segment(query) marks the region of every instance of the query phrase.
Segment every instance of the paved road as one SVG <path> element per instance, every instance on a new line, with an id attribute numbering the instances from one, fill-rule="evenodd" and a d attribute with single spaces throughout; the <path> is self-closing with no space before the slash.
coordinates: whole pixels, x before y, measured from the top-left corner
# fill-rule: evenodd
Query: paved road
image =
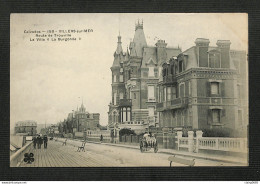
<path id="1" fill-rule="evenodd" d="M 151 150 L 142 154 L 139 150 L 112 146 L 100 144 L 86 143 L 85 152 L 77 152 L 77 146 L 70 145 L 62 146 L 62 142 L 50 141 L 49 140 L 47 149 L 33 149 L 30 151 L 34 153 L 35 162 L 31 164 L 27 164 L 23 162 L 19 167 L 137 167 L 135 166 L 157 167 L 162 166 L 169 167 L 169 161 L 167 161 L 169 155 L 161 153 L 155 153 Z M 195 159 L 195 166 L 236 166 L 236 164 L 225 163 L 200 159 Z M 185 166 L 180 164 L 174 164 L 174 166 Z"/>

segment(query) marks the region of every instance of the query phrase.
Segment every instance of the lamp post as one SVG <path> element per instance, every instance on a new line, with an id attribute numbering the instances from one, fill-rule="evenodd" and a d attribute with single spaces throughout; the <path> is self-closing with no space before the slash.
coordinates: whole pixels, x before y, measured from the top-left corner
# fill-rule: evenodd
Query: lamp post
<path id="1" fill-rule="evenodd" d="M 72 133 L 73 131 L 74 124 L 73 120 L 73 116 L 74 110 L 72 110 L 72 127 L 71 125 L 72 129 Z"/>

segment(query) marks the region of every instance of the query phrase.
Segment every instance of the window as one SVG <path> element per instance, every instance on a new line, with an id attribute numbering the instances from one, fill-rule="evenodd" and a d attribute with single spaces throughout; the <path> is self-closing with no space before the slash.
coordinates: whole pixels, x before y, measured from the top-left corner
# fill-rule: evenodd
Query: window
<path id="1" fill-rule="evenodd" d="M 242 111 L 243 110 L 238 110 L 238 121 L 239 125 L 242 125 L 243 120 Z"/>
<path id="2" fill-rule="evenodd" d="M 171 100 L 171 87 L 167 87 L 167 100 Z"/>
<path id="3" fill-rule="evenodd" d="M 122 73 L 123 72 L 123 68 L 120 68 L 120 72 Z"/>
<path id="4" fill-rule="evenodd" d="M 162 67 L 159 67 L 158 70 L 158 76 L 160 76 L 162 71 Z"/>
<path id="5" fill-rule="evenodd" d="M 155 69 L 154 71 L 154 75 L 157 79 L 158 77 L 158 69 Z"/>
<path id="6" fill-rule="evenodd" d="M 136 93 L 134 93 L 134 99 L 136 99 Z"/>
<path id="7" fill-rule="evenodd" d="M 120 99 L 123 99 L 123 93 L 121 91 L 120 95 Z"/>
<path id="8" fill-rule="evenodd" d="M 174 75 L 174 65 L 171 65 L 171 74 Z"/>
<path id="9" fill-rule="evenodd" d="M 216 94 L 214 95 L 219 94 L 219 83 L 217 82 L 211 82 L 211 94 Z"/>
<path id="10" fill-rule="evenodd" d="M 113 82 L 117 82 L 116 77 L 116 75 L 113 75 Z"/>
<path id="11" fill-rule="evenodd" d="M 164 87 L 164 101 L 166 101 L 166 87 Z"/>
<path id="12" fill-rule="evenodd" d="M 143 77 L 146 78 L 148 77 L 148 72 L 144 71 L 143 73 Z"/>
<path id="13" fill-rule="evenodd" d="M 238 83 L 237 88 L 238 94 L 237 98 L 240 99 L 241 95 L 240 90 L 240 85 Z"/>
<path id="14" fill-rule="evenodd" d="M 120 75 L 120 82 L 123 82 L 123 75 Z"/>
<path id="15" fill-rule="evenodd" d="M 129 99 L 133 99 L 131 97 L 131 88 L 129 86 Z"/>
<path id="16" fill-rule="evenodd" d="M 148 100 L 154 100 L 155 99 L 154 90 L 154 86 L 148 86 Z"/>
<path id="17" fill-rule="evenodd" d="M 183 65 L 183 61 L 179 61 L 179 72 L 182 72 L 184 70 Z"/>
<path id="18" fill-rule="evenodd" d="M 181 125 L 184 126 L 185 116 L 184 110 L 182 111 L 181 112 Z"/>
<path id="19" fill-rule="evenodd" d="M 220 123 L 220 109 L 212 109 L 212 117 L 213 123 Z"/>
<path id="20" fill-rule="evenodd" d="M 167 73 L 167 69 L 165 67 L 163 70 L 163 76 L 164 78 L 167 74 L 165 73 Z"/>
<path id="21" fill-rule="evenodd" d="M 154 116 L 154 109 L 156 108 L 152 107 L 148 107 L 149 115 L 150 116 Z"/>
<path id="22" fill-rule="evenodd" d="M 179 88 L 179 97 L 184 97 L 185 95 L 185 88 L 184 83 L 180 83 Z"/>
<path id="23" fill-rule="evenodd" d="M 154 67 L 149 67 L 149 77 L 154 77 Z"/>
<path id="24" fill-rule="evenodd" d="M 172 87 L 172 99 L 175 99 L 176 97 L 176 87 Z"/>
<path id="25" fill-rule="evenodd" d="M 114 93 L 114 105 L 116 105 L 116 101 L 117 93 Z"/>
<path id="26" fill-rule="evenodd" d="M 188 87 L 189 90 L 189 96 L 191 96 L 191 81 L 188 82 L 189 88 Z"/>
<path id="27" fill-rule="evenodd" d="M 217 53 L 210 53 L 209 56 L 209 67 L 214 68 L 220 68 L 220 55 Z"/>

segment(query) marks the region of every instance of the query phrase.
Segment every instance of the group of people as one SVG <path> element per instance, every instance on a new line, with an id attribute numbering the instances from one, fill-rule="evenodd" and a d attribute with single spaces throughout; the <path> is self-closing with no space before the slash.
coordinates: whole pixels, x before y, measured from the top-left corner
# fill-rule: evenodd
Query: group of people
<path id="1" fill-rule="evenodd" d="M 145 132 L 144 136 L 143 134 L 143 139 L 145 140 L 146 144 L 146 146 L 148 146 L 152 145 L 152 143 L 156 142 L 156 138 L 155 138 L 154 134 L 150 133 L 152 132 L 147 133 L 149 132 Z"/>
<path id="2" fill-rule="evenodd" d="M 36 149 L 36 145 L 37 145 L 37 148 L 40 149 L 41 149 L 42 144 L 44 143 L 44 148 L 47 149 L 47 145 L 48 139 L 47 135 L 44 135 L 43 137 L 40 135 L 35 136 L 33 137 L 33 141 L 34 149 Z"/>

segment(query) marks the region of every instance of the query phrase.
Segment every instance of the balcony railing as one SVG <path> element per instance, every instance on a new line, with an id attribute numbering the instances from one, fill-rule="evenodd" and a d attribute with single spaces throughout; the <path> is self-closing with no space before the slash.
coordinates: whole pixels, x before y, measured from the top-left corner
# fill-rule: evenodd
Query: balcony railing
<path id="1" fill-rule="evenodd" d="M 119 106 L 132 106 L 132 100 L 130 99 L 120 99 L 119 102 Z"/>
<path id="2" fill-rule="evenodd" d="M 176 109 L 181 108 L 185 106 L 189 103 L 189 101 L 188 97 L 181 97 L 183 98 L 178 98 L 164 102 L 157 103 L 157 111 L 163 111 L 169 109 Z"/>

